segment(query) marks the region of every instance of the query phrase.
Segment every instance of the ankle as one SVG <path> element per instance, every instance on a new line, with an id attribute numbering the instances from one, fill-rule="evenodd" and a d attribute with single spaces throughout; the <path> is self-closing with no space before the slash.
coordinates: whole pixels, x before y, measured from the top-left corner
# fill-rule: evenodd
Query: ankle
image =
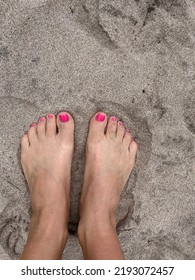
<path id="1" fill-rule="evenodd" d="M 67 241 L 68 237 L 68 230 L 63 228 L 61 225 L 59 226 L 58 222 L 51 219 L 46 220 L 46 221 L 41 218 L 38 218 L 34 215 L 31 220 L 29 233 L 28 234 L 28 238 L 23 252 L 20 259 L 61 259 L 65 245 Z"/>
<path id="2" fill-rule="evenodd" d="M 102 213 L 94 213 L 90 215 L 81 216 L 78 227 L 78 237 L 80 242 L 87 238 L 88 240 L 88 235 L 91 239 L 97 235 L 102 236 L 100 235 L 110 234 L 110 232 L 116 232 L 116 221 L 115 214 L 113 213 L 106 213 L 108 214 Z"/>
<path id="3" fill-rule="evenodd" d="M 55 236 L 60 239 L 67 239 L 68 235 L 68 222 L 65 221 L 64 216 L 60 216 L 55 215 L 58 213 L 52 214 L 54 213 L 50 214 L 49 212 L 44 211 L 42 212 L 37 212 L 32 214 L 30 225 L 30 231 L 29 233 L 34 235 L 35 236 L 41 236 L 44 238 L 50 237 L 51 236 Z"/>
<path id="4" fill-rule="evenodd" d="M 79 223 L 78 230 L 78 238 L 84 255 L 84 259 L 93 260 L 102 259 L 100 260 L 117 259 L 124 259 L 120 246 L 117 235 L 116 228 L 116 222 L 114 218 L 110 217 L 102 220 L 97 218 L 97 221 L 95 216 L 92 221 L 81 219 Z"/>

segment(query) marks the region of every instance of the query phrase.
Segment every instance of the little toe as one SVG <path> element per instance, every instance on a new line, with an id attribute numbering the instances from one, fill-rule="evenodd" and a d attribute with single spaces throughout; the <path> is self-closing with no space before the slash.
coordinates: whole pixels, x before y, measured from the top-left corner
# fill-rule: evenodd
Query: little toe
<path id="1" fill-rule="evenodd" d="M 125 134 L 123 140 L 123 142 L 128 148 L 129 149 L 130 144 L 132 140 L 132 136 L 129 129 L 126 129 Z"/>
<path id="2" fill-rule="evenodd" d="M 46 129 L 46 118 L 44 117 L 40 117 L 37 125 L 37 133 L 38 139 L 41 139 L 45 137 Z"/>
<path id="3" fill-rule="evenodd" d="M 103 112 L 96 112 L 98 113 L 94 114 L 90 121 L 89 130 L 89 136 L 87 137 L 92 138 L 90 137 L 98 139 L 104 136 L 104 132 L 107 124 L 107 117 L 105 113 Z"/>
<path id="4" fill-rule="evenodd" d="M 121 121 L 119 121 L 117 125 L 117 139 L 121 142 L 123 142 L 123 139 L 125 135 L 125 126 L 123 122 Z"/>
<path id="5" fill-rule="evenodd" d="M 36 141 L 37 137 L 37 124 L 36 123 L 32 123 L 28 131 L 28 139 L 30 144 L 34 143 L 32 142 L 35 141 Z"/>
<path id="6" fill-rule="evenodd" d="M 65 112 L 60 112 L 57 116 L 57 123 L 59 139 L 63 142 L 61 143 L 69 144 L 73 145 L 74 141 L 74 122 L 73 117 L 69 114 L 71 113 Z"/>
<path id="7" fill-rule="evenodd" d="M 130 154 L 131 159 L 135 162 L 136 158 L 136 155 L 138 150 L 138 146 L 137 142 L 134 142 L 136 141 L 132 139 L 132 140 L 129 146 Z"/>
<path id="8" fill-rule="evenodd" d="M 108 121 L 107 129 L 106 133 L 107 137 L 112 139 L 116 138 L 117 130 L 117 118 L 115 116 L 111 116 Z"/>
<path id="9" fill-rule="evenodd" d="M 47 136 L 51 137 L 56 135 L 57 130 L 56 121 L 55 115 L 51 114 L 49 114 L 47 115 L 46 128 L 46 136 Z"/>
<path id="10" fill-rule="evenodd" d="M 26 132 L 21 139 L 20 144 L 21 142 L 21 150 L 22 152 L 26 150 L 28 148 L 29 148 L 30 143 L 29 142 L 28 134 Z"/>

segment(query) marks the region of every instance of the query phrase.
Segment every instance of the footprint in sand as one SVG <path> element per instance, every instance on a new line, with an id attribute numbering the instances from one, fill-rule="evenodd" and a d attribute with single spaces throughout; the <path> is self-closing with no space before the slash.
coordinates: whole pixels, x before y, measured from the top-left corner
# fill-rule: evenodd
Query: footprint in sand
<path id="1" fill-rule="evenodd" d="M 9 255 L 12 259 L 18 259 L 18 257 L 21 253 L 23 249 L 26 242 L 29 225 L 30 216 L 27 210 L 30 207 L 27 203 L 27 198 L 19 196 L 19 198 L 15 200 L 10 201 L 6 207 L 4 209 L 0 215 L 0 240 L 1 245 L 3 248 Z"/>
<path id="2" fill-rule="evenodd" d="M 162 48 L 170 48 L 170 44 L 182 46 L 193 46 L 193 43 L 190 38 L 189 33 L 189 29 L 186 22 L 188 20 L 187 7 L 186 2 L 182 0 L 169 1 L 159 0 L 153 0 L 149 1 L 143 0 L 137 1 L 135 0 L 131 1 L 89 0 L 78 1 L 74 0 L 74 4 L 75 18 L 81 25 L 103 45 L 109 48 L 131 49 L 140 52 L 148 51 L 152 48 L 158 50 L 160 46 Z"/>

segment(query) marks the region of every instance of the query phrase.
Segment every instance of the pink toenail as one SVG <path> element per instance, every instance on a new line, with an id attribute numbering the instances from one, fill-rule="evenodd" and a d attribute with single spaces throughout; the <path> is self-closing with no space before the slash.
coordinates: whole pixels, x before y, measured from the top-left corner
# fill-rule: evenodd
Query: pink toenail
<path id="1" fill-rule="evenodd" d="M 40 122 L 44 122 L 45 120 L 44 116 L 43 118 L 42 116 L 40 119 Z"/>
<path id="2" fill-rule="evenodd" d="M 30 126 L 33 127 L 37 126 L 36 125 L 36 123 L 34 123 Z"/>
<path id="3" fill-rule="evenodd" d="M 53 115 L 52 114 L 48 114 L 48 118 L 51 119 L 53 118 Z"/>
<path id="4" fill-rule="evenodd" d="M 130 130 L 128 129 L 125 130 L 128 132 L 130 132 Z"/>
<path id="5" fill-rule="evenodd" d="M 105 115 L 104 115 L 100 113 L 96 116 L 96 120 L 99 122 L 103 122 L 105 119 Z"/>
<path id="6" fill-rule="evenodd" d="M 69 116 L 66 114 L 62 115 L 59 115 L 59 118 L 61 122 L 68 122 L 69 120 Z"/>
<path id="7" fill-rule="evenodd" d="M 111 118 L 112 121 L 116 121 L 118 119 L 114 116 L 112 117 Z"/>
<path id="8" fill-rule="evenodd" d="M 122 126 L 124 125 L 124 123 L 120 121 L 117 123 Z"/>

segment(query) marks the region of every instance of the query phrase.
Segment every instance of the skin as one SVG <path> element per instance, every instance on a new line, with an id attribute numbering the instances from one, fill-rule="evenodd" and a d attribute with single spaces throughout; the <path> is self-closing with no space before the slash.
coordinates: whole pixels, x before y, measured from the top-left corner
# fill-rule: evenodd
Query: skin
<path id="1" fill-rule="evenodd" d="M 70 183 L 74 138 L 74 121 L 70 113 L 64 112 L 60 112 L 57 116 L 50 114 L 39 119 L 38 123 L 34 123 L 26 134 L 21 138 L 21 161 L 23 169 L 29 188 L 31 198 L 32 214 L 29 232 L 27 241 L 20 259 L 43 259 L 41 260 L 61 259 L 63 251 L 67 241 L 68 236 L 68 232 L 67 228 L 68 224 L 70 204 Z M 136 157 L 138 146 L 125 126 L 122 122 L 118 122 L 115 117 L 108 118 L 104 112 L 98 112 L 91 118 L 86 147 L 86 161 L 81 199 L 80 200 L 80 219 L 78 229 L 78 237 L 83 252 L 84 258 L 93 260 L 100 259 L 124 259 L 124 257 L 117 237 L 115 212 L 119 204 L 121 194 L 132 170 L 135 164 Z"/>

